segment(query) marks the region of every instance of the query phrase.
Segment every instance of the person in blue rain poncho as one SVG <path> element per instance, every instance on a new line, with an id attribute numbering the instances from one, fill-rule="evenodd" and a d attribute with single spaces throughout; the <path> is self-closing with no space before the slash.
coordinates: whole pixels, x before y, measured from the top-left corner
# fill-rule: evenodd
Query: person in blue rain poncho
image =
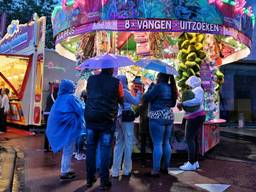
<path id="1" fill-rule="evenodd" d="M 58 95 L 56 100 L 51 109 L 48 119 L 47 127 L 46 132 L 49 142 L 54 153 L 59 152 L 57 151 L 63 150 L 62 158 L 61 163 L 61 173 L 60 180 L 67 180 L 75 178 L 75 173 L 71 171 L 71 161 L 72 155 L 74 148 L 75 142 L 78 137 L 81 133 L 84 125 L 84 111 L 81 102 L 74 95 L 75 90 L 75 86 L 73 82 L 69 80 L 62 80 L 60 84 Z"/>

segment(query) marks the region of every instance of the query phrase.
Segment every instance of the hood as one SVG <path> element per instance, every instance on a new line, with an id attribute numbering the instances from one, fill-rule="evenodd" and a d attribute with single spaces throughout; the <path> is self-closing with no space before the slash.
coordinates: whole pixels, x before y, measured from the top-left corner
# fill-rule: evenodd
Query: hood
<path id="1" fill-rule="evenodd" d="M 186 82 L 187 83 L 185 84 L 189 86 L 193 89 L 197 87 L 200 87 L 201 85 L 201 79 L 195 76 L 191 76 Z"/>
<path id="2" fill-rule="evenodd" d="M 64 79 L 63 81 L 62 79 L 60 85 L 58 95 L 71 94 L 73 94 L 75 91 L 75 85 L 73 81 Z"/>
<path id="3" fill-rule="evenodd" d="M 128 87 L 128 83 L 127 79 L 125 75 L 120 75 L 116 77 L 121 81 L 121 82 L 123 86 L 123 88 L 127 88 Z"/>

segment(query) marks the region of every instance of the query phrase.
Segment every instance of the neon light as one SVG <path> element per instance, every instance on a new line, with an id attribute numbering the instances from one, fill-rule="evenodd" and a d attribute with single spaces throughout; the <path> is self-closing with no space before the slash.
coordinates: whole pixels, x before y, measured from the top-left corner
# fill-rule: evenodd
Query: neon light
<path id="1" fill-rule="evenodd" d="M 52 18 L 56 18 L 55 17 L 57 13 L 57 12 L 62 10 L 62 6 L 60 5 L 59 5 L 55 7 L 52 13 Z"/>
<path id="2" fill-rule="evenodd" d="M 243 14 L 244 12 L 244 10 L 243 10 L 246 4 L 246 1 L 244 0 L 235 0 L 235 7 L 234 11 L 239 14 Z"/>

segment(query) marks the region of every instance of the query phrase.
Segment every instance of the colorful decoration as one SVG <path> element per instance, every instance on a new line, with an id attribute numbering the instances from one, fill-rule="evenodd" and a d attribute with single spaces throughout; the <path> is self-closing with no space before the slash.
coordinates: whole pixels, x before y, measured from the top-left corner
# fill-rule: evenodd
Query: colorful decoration
<path id="1" fill-rule="evenodd" d="M 110 20 L 131 19 L 157 19 L 186 20 L 199 22 L 203 22 L 211 24 L 223 24 L 227 26 L 232 27 L 237 30 L 241 31 L 240 26 L 249 21 L 254 27 L 255 20 L 255 16 L 253 13 L 252 7 L 245 7 L 245 0 L 207 0 L 185 0 L 181 1 L 171 0 L 100 0 L 72 0 L 74 1 L 67 0 L 63 0 L 61 4 L 56 6 L 52 14 L 52 19 L 54 35 L 56 35 L 63 31 L 73 27 L 81 26 L 93 22 Z M 248 17 L 241 20 L 237 19 L 244 16 Z M 226 19 L 222 18 L 224 17 L 229 17 Z"/>
<path id="2" fill-rule="evenodd" d="M 244 14 L 251 18 L 253 26 L 255 25 L 255 16 L 253 13 L 252 7 L 250 6 L 246 8 L 245 9 L 246 1 L 247 0 L 208 0 L 209 4 L 213 4 L 215 3 L 220 10 L 221 10 L 224 15 L 229 17 L 233 17 L 236 15 L 244 15 Z M 228 6 L 228 7 L 226 6 L 227 4 Z"/>
<path id="3" fill-rule="evenodd" d="M 178 57 L 179 63 L 178 68 L 179 76 L 177 77 L 178 83 L 178 85 L 182 90 L 185 89 L 185 83 L 188 78 L 195 75 L 199 77 L 200 75 L 200 66 L 203 60 L 206 56 L 206 54 L 203 50 L 203 44 L 205 37 L 206 36 L 202 34 L 190 33 L 184 33 L 180 36 L 178 46 L 179 44 L 179 50 Z"/>

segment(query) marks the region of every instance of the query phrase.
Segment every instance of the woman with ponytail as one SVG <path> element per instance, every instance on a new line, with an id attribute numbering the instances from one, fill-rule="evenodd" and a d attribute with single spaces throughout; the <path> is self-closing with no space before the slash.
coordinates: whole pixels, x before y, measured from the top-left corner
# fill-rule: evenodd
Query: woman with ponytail
<path id="1" fill-rule="evenodd" d="M 146 175 L 153 177 L 159 177 L 162 156 L 163 157 L 163 161 L 162 171 L 167 173 L 171 157 L 171 153 L 170 138 L 173 126 L 174 115 L 172 109 L 176 105 L 177 95 L 177 89 L 175 80 L 173 75 L 168 75 L 163 73 L 159 73 L 157 79 L 157 83 L 149 88 L 149 89 L 145 94 L 143 98 L 144 102 L 149 104 L 149 110 L 148 114 L 149 120 L 149 126 L 150 134 L 153 144 L 153 168 L 151 172 Z"/>

